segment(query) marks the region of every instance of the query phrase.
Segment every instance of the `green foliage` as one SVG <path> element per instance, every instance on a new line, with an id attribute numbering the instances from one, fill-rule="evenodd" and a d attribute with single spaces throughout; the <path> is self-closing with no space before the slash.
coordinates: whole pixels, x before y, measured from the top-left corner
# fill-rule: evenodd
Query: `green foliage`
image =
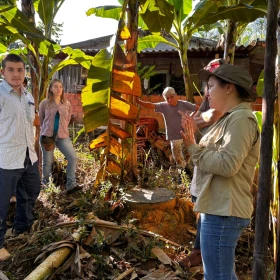
<path id="1" fill-rule="evenodd" d="M 141 0 L 140 2 L 141 8 L 139 12 L 139 13 L 147 26 L 150 32 L 160 32 L 162 28 L 168 32 L 171 30 L 173 18 L 174 18 L 174 6 L 166 1 L 158 0 Z"/>
<path id="2" fill-rule="evenodd" d="M 264 90 L 264 71 L 263 69 L 258 79 L 256 90 L 257 90 L 257 95 L 261 97 L 263 96 Z"/>
<path id="3" fill-rule="evenodd" d="M 264 6 L 259 7 L 255 7 L 245 4 L 241 3 L 234 6 L 222 6 L 218 8 L 215 12 L 212 12 L 207 14 L 207 18 L 205 18 L 201 21 L 201 25 L 202 24 L 208 23 L 206 24 L 214 23 L 220 20 L 224 20 L 229 19 L 233 20 L 235 22 L 243 22 L 248 23 L 253 21 L 260 17 L 263 17 L 266 13 L 266 9 L 265 11 Z"/>
<path id="4" fill-rule="evenodd" d="M 265 40 L 266 36 L 267 21 L 268 20 L 264 17 L 256 19 L 254 22 L 249 23 L 246 28 L 240 36 L 238 40 L 238 43 L 241 45 L 247 45 L 253 42 L 254 41 L 261 40 Z"/>
<path id="5" fill-rule="evenodd" d="M 85 127 L 85 131 L 88 132 L 92 131 L 98 127 L 107 125 L 109 121 L 109 111 L 108 107 L 111 89 L 110 90 L 111 77 L 112 73 L 111 73 L 113 61 L 113 57 L 112 50 L 107 49 L 103 49 L 92 59 L 92 63 L 90 67 L 88 72 L 87 85 L 83 90 L 82 95 L 83 109 L 85 113 L 84 120 Z"/>
<path id="6" fill-rule="evenodd" d="M 52 40 L 53 40 L 58 44 L 60 44 L 61 40 L 60 38 L 61 38 L 63 31 L 63 25 L 65 24 L 61 23 L 53 23 L 52 32 Z M 44 25 L 42 21 L 39 21 L 38 24 L 37 28 L 42 31 L 43 35 L 44 33 Z"/>
<path id="7" fill-rule="evenodd" d="M 118 6 L 111 6 L 107 5 L 109 6 L 103 6 L 92 8 L 89 9 L 86 13 L 87 16 L 94 15 L 98 17 L 111 18 L 111 19 L 120 20 L 120 16 L 122 11 L 122 7 Z"/>

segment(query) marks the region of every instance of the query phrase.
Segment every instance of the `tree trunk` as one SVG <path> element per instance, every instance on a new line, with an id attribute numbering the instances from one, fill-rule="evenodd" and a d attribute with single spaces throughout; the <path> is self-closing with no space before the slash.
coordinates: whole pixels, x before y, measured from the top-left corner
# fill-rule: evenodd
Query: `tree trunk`
<path id="1" fill-rule="evenodd" d="M 138 29 L 138 1 L 134 0 L 129 0 L 127 10 L 127 26 L 131 34 L 131 38 L 127 39 L 125 43 L 125 51 L 127 59 L 137 73 L 137 51 Z M 134 176 L 137 177 L 137 167 L 138 169 L 137 162 L 137 145 L 136 141 L 132 141 L 129 145 L 129 149 L 131 152 L 130 167 L 133 172 Z M 132 124 L 126 123 L 126 130 L 130 132 L 133 138 L 131 139 L 137 139 L 136 132 L 136 124 Z M 135 97 L 124 94 L 123 97 L 130 103 L 135 104 Z"/>
<path id="2" fill-rule="evenodd" d="M 277 186 L 275 186 L 278 197 L 276 197 L 277 201 L 276 207 L 276 220 L 278 221 L 276 224 L 276 231 L 275 250 L 275 254 L 274 259 L 276 266 L 275 264 L 274 278 L 275 280 L 279 280 L 280 278 L 280 225 L 279 221 L 280 217 L 280 201 L 279 203 L 280 188 L 279 184 L 280 180 L 280 168 L 279 154 L 278 154 L 277 171 Z M 277 115 L 276 113 L 277 118 L 276 127 L 276 131 L 279 133 L 277 134 L 278 140 L 280 136 L 279 134 L 280 132 L 280 100 L 279 96 L 280 92 L 280 26 L 278 25 L 277 29 L 277 33 L 278 41 L 277 39 L 278 46 L 277 51 L 278 49 L 278 66 L 277 64 L 278 69 L 277 74 L 278 74 L 277 78 L 278 84 L 277 93 Z M 278 13 L 278 21 L 279 23 L 280 13 Z M 278 153 L 279 153 L 279 146 L 278 148 Z M 278 146 L 279 144 L 279 140 L 278 141 Z"/>
<path id="3" fill-rule="evenodd" d="M 255 280 L 262 280 L 266 279 L 267 252 L 269 224 L 269 212 L 271 188 L 271 175 L 272 151 L 273 129 L 274 108 L 275 92 L 275 75 L 271 74 L 275 72 L 275 62 L 277 50 L 276 39 L 278 0 L 270 0 L 268 4 L 267 31 L 266 44 L 266 50 L 264 68 L 265 72 L 264 79 L 264 93 L 262 105 L 262 119 L 263 121 L 261 137 L 260 163 L 259 176 L 259 184 L 257 202 L 256 218 L 255 237 L 254 245 L 253 278 Z"/>
<path id="4" fill-rule="evenodd" d="M 224 50 L 224 57 L 223 55 L 224 60 L 228 61 L 229 59 L 231 64 L 234 64 L 234 57 L 236 38 L 235 37 L 236 30 L 236 26 L 235 22 L 231 20 L 227 20 L 227 27 L 225 43 Z"/>
<path id="5" fill-rule="evenodd" d="M 38 112 L 39 104 L 39 90 L 38 79 L 36 76 L 36 74 L 40 76 L 40 68 L 36 61 L 37 61 L 32 52 L 29 51 L 27 56 L 30 62 L 30 64 L 34 67 L 30 67 L 31 84 L 32 88 L 32 94 L 34 98 L 35 104 L 35 108 Z M 29 19 L 29 21 L 35 23 L 35 13 L 34 9 L 33 2 L 32 0 L 22 0 L 21 3 L 22 11 Z M 35 150 L 38 156 L 40 163 L 40 154 L 39 143 L 40 127 L 36 125 L 35 140 Z M 33 44 L 34 48 L 38 55 L 37 47 Z"/>
<path id="6" fill-rule="evenodd" d="M 187 42 L 181 45 L 179 49 L 179 54 L 182 68 L 183 76 L 184 83 L 185 89 L 186 100 L 190 102 L 194 102 L 193 92 L 190 92 L 190 76 L 188 62 L 187 52 L 188 50 L 189 40 L 187 40 Z M 185 34 L 184 36 L 186 36 Z"/>

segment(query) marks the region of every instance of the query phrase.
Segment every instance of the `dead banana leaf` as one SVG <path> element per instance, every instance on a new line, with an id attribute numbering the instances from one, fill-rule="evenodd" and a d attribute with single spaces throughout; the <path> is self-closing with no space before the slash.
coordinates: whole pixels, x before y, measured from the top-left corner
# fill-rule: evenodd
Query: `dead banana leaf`
<path id="1" fill-rule="evenodd" d="M 139 112 L 139 108 L 136 106 L 132 104 L 130 104 L 124 100 L 118 99 L 111 96 L 110 103 L 111 101 L 110 109 L 110 113 L 114 118 L 124 120 L 131 122 L 135 122 L 138 118 Z"/>
<path id="2" fill-rule="evenodd" d="M 91 150 L 101 147 L 107 146 L 108 144 L 108 133 L 106 132 L 100 135 L 95 139 L 91 141 L 89 145 L 89 149 Z"/>
<path id="3" fill-rule="evenodd" d="M 105 173 L 106 169 L 105 165 L 102 165 L 98 172 L 97 173 L 95 181 L 95 184 L 93 184 L 97 187 L 101 182 L 105 180 L 105 175 L 106 175 Z"/>
<path id="4" fill-rule="evenodd" d="M 114 125 L 111 123 L 110 122 L 109 127 L 110 132 L 114 134 L 119 138 L 124 139 L 133 137 L 131 135 L 131 134 L 126 131 L 118 126 Z"/>
<path id="5" fill-rule="evenodd" d="M 147 280 L 155 279 L 164 280 L 177 280 L 181 279 L 175 274 L 177 273 L 173 271 L 169 268 L 164 267 L 164 266 L 162 263 L 160 266 L 159 264 L 159 269 L 156 270 L 142 278 L 140 279 Z"/>
<path id="6" fill-rule="evenodd" d="M 171 260 L 168 256 L 163 250 L 156 246 L 157 247 L 154 247 L 151 251 L 163 264 L 167 265 L 171 265 Z"/>
<path id="7" fill-rule="evenodd" d="M 55 242 L 57 243 L 52 243 L 47 246 L 43 247 L 42 250 L 43 252 L 35 259 L 34 263 L 37 263 L 44 260 L 47 256 L 51 252 L 59 248 L 67 247 L 74 250 L 76 246 L 73 242 L 63 240 L 65 241 Z"/>
<path id="8" fill-rule="evenodd" d="M 90 233 L 84 241 L 83 244 L 87 245 L 94 244 L 95 239 L 98 235 L 97 231 L 96 231 L 95 227 L 92 227 L 92 229 Z"/>
<path id="9" fill-rule="evenodd" d="M 95 226 L 96 230 L 98 230 L 101 234 L 107 245 L 109 245 L 118 239 L 122 232 L 120 229 L 114 229 L 105 227 Z"/>
<path id="10" fill-rule="evenodd" d="M 129 64 L 129 62 L 124 52 L 123 51 L 123 50 L 119 43 L 117 43 L 116 42 L 115 47 L 114 64 L 118 66 L 121 66 L 125 64 Z"/>
<path id="11" fill-rule="evenodd" d="M 111 88 L 115 91 L 119 93 L 122 93 L 134 96 L 140 97 L 142 93 L 142 87 L 140 77 L 135 72 L 131 71 L 121 71 L 114 69 L 113 68 L 112 79 L 112 83 Z"/>
<path id="12" fill-rule="evenodd" d="M 110 153 L 116 155 L 114 156 L 121 157 L 122 155 L 122 147 L 121 145 L 115 138 L 111 137 L 110 140 L 110 145 L 109 149 Z"/>
<path id="13" fill-rule="evenodd" d="M 116 163 L 112 161 L 108 161 L 107 164 L 107 169 L 110 174 L 116 174 L 120 175 L 121 173 L 121 167 Z"/>

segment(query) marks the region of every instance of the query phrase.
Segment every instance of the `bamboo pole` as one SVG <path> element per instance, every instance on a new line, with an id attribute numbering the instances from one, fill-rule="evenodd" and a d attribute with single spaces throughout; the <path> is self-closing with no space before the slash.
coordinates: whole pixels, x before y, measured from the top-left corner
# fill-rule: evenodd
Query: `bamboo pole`
<path id="1" fill-rule="evenodd" d="M 52 273 L 56 269 L 68 258 L 72 251 L 69 247 L 64 247 L 60 248 L 55 251 L 49 256 L 34 270 L 23 280 L 35 280 L 33 279 L 39 280 L 43 280 Z M 86 230 L 86 228 L 85 227 L 78 229 L 76 233 L 75 231 L 72 235 L 75 241 L 80 241 L 82 232 Z"/>

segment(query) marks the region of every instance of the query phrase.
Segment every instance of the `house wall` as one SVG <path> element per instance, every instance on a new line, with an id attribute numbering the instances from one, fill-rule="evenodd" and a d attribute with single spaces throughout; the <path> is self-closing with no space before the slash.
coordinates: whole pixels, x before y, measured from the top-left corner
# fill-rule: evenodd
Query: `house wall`
<path id="1" fill-rule="evenodd" d="M 174 75 L 177 77 L 181 77 L 182 71 L 180 60 L 177 53 L 152 52 L 152 54 L 142 53 L 138 54 L 138 62 L 140 62 L 142 66 L 147 65 L 155 65 L 155 71 L 165 71 L 169 76 Z M 253 81 L 257 81 L 260 74 L 263 68 L 264 54 L 265 49 L 263 45 L 259 44 L 248 54 L 248 53 L 235 58 L 234 64 L 246 68 L 252 77 Z M 60 78 L 67 82 L 67 88 L 64 89 L 68 92 L 72 89 L 76 93 L 67 93 L 66 96 L 72 104 L 75 124 L 83 124 L 83 111 L 82 109 L 80 89 L 77 91 L 73 86 L 73 78 L 81 77 L 78 68 L 73 69 L 69 72 L 62 72 Z M 189 52 L 188 65 L 190 70 L 191 88 L 191 92 L 195 93 L 197 91 L 193 85 L 194 82 L 199 90 L 201 86 L 197 76 L 198 71 L 206 66 L 209 62 L 215 58 L 215 53 L 198 57 L 195 52 Z M 149 109 L 141 108 L 140 114 L 139 118 L 148 117 L 152 117 L 157 119 L 161 130 L 164 130 L 164 123 L 161 114 Z M 140 98 L 144 100 L 154 102 L 159 102 L 164 101 L 160 93 L 153 95 L 144 95 Z M 185 100 L 185 92 L 183 83 L 178 80 L 178 88 L 174 87 L 179 95 L 179 99 Z M 253 104 L 253 110 L 261 111 L 261 98 L 257 98 L 257 102 Z M 195 101 L 199 106 L 201 97 L 195 97 Z M 77 80 L 77 84 L 81 82 Z"/>
<path id="2" fill-rule="evenodd" d="M 81 99 L 81 94 L 71 93 L 65 93 L 65 96 L 70 103 L 71 103 L 72 107 L 72 114 L 74 118 L 74 122 L 77 124 L 83 124 L 83 111 Z"/>
<path id="3" fill-rule="evenodd" d="M 65 93 L 66 97 L 70 102 L 72 105 L 72 113 L 74 116 L 74 122 L 77 124 L 83 124 L 83 113 L 81 99 L 81 94 L 69 93 Z M 158 120 L 159 126 L 160 131 L 165 131 L 165 127 L 162 115 L 161 113 L 154 112 L 156 111 L 152 109 L 142 108 L 144 107 L 140 108 L 140 113 L 139 118 L 154 118 Z M 163 102 L 164 100 L 162 96 L 163 95 L 151 95 L 149 96 L 143 96 L 142 95 L 141 100 L 155 103 L 158 102 Z M 258 97 L 256 101 L 257 102 L 252 103 L 252 106 L 253 110 L 257 111 L 261 111 L 262 109 L 262 98 Z M 201 97 L 199 96 L 195 96 L 195 103 L 200 106 L 201 101 Z M 186 100 L 186 96 L 178 96 L 179 101 L 180 100 Z"/>

